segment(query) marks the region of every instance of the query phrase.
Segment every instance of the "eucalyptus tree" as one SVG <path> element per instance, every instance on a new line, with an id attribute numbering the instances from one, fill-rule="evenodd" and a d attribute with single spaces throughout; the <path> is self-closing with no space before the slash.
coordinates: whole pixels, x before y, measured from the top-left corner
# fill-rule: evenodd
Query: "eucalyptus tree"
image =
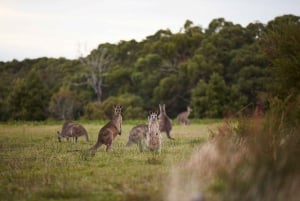
<path id="1" fill-rule="evenodd" d="M 29 72 L 29 76 L 24 79 L 15 79 L 14 86 L 9 96 L 9 107 L 11 115 L 10 118 L 17 120 L 45 120 L 48 114 L 47 112 L 47 108 L 50 97 L 48 95 L 48 89 L 39 73 L 33 70 Z"/>
<path id="2" fill-rule="evenodd" d="M 49 105 L 48 109 L 51 115 L 56 119 L 68 120 L 72 120 L 78 118 L 79 109 L 80 104 L 78 96 L 75 92 L 65 87 L 61 87 L 59 91 L 52 96 Z"/>
<path id="3" fill-rule="evenodd" d="M 300 91 L 300 64 L 299 66 L 300 60 L 300 18 L 299 16 L 289 15 L 283 15 L 285 16 L 278 17 L 268 23 L 267 28 L 262 38 L 261 42 L 262 48 L 264 52 L 271 64 L 270 72 L 272 80 L 271 92 L 276 96 L 283 98 L 291 95 L 298 98 Z"/>
<path id="4" fill-rule="evenodd" d="M 113 59 L 107 48 L 103 46 L 99 46 L 99 48 L 95 50 L 94 50 L 86 57 L 80 57 L 79 59 L 83 65 L 87 67 L 87 71 L 84 75 L 86 79 L 87 84 L 91 87 L 96 95 L 97 99 L 97 101 L 101 102 L 102 101 L 103 89 L 102 91 L 105 73 L 107 72 L 110 65 Z"/>

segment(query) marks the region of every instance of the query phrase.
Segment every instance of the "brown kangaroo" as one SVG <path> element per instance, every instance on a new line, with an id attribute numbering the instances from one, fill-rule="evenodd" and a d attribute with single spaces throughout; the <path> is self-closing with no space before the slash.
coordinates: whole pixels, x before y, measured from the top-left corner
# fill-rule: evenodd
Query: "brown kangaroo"
<path id="1" fill-rule="evenodd" d="M 132 128 L 129 133 L 128 141 L 126 146 L 131 146 L 133 143 L 138 145 L 140 151 L 143 151 L 143 140 L 147 139 L 146 138 L 146 135 L 148 131 L 148 125 L 146 124 L 141 124 Z"/>
<path id="2" fill-rule="evenodd" d="M 190 123 L 189 119 L 188 118 L 188 117 L 190 114 L 192 110 L 188 105 L 187 110 L 188 111 L 182 112 L 181 113 L 177 115 L 177 119 L 179 123 L 180 124 L 189 125 Z"/>
<path id="3" fill-rule="evenodd" d="M 59 142 L 61 142 L 62 138 L 66 138 L 68 141 L 70 136 L 71 137 L 73 138 L 73 142 L 77 143 L 78 137 L 83 136 L 85 137 L 86 141 L 89 141 L 88 134 L 85 128 L 79 124 L 77 124 L 71 121 L 67 121 L 63 124 L 61 132 L 57 131 L 58 137 Z"/>
<path id="4" fill-rule="evenodd" d="M 166 134 L 169 140 L 170 139 L 174 140 L 175 139 L 170 136 L 170 132 L 172 128 L 172 122 L 171 120 L 166 113 L 165 106 L 165 104 L 161 105 L 159 104 L 160 111 L 159 118 L 159 127 L 161 132 L 166 132 Z"/>
<path id="5" fill-rule="evenodd" d="M 107 152 L 110 148 L 111 149 L 112 142 L 113 140 L 118 134 L 121 135 L 122 117 L 121 113 L 122 107 L 123 106 L 114 106 L 114 114 L 111 121 L 101 128 L 98 135 L 98 139 L 96 144 L 92 147 L 89 149 L 94 151 L 99 148 L 102 144 L 106 145 L 106 150 Z"/>
<path id="6" fill-rule="evenodd" d="M 148 131 L 146 135 L 146 144 L 147 148 L 151 151 L 155 151 L 160 152 L 161 148 L 162 138 L 159 126 L 158 114 L 154 112 L 151 112 L 149 117 L 148 118 Z"/>

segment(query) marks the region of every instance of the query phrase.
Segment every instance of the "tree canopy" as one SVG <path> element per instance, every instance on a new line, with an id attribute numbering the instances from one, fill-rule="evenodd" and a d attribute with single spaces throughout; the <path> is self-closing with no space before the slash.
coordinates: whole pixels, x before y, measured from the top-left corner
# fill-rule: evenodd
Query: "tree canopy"
<path id="1" fill-rule="evenodd" d="M 275 18 L 265 25 L 259 22 L 251 23 L 245 27 L 226 20 L 223 18 L 213 19 L 205 30 L 188 19 L 179 32 L 173 33 L 169 30 L 160 30 L 139 42 L 133 40 L 120 42 L 116 44 L 102 43 L 87 56 L 72 60 L 61 58 L 49 58 L 27 59 L 20 61 L 0 62 L 0 120 L 44 120 L 50 118 L 58 119 L 99 118 L 107 118 L 108 107 L 119 102 L 124 103 L 128 118 L 141 118 L 150 110 L 156 110 L 159 103 L 165 103 L 169 115 L 173 118 L 188 106 L 193 108 L 192 116 L 196 118 L 220 118 L 237 112 L 244 108 L 251 110 L 259 103 L 266 102 L 261 94 L 271 91 L 283 97 L 291 94 L 299 94 L 300 89 L 299 78 L 300 40 L 299 36 L 300 26 L 300 17 L 292 15 L 284 15 Z"/>

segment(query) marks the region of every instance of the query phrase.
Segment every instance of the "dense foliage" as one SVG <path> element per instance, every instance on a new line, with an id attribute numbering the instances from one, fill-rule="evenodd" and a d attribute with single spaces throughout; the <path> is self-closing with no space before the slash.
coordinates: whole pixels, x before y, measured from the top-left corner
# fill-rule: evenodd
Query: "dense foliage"
<path id="1" fill-rule="evenodd" d="M 86 57 L 81 57 L 75 60 L 47 58 L 27 59 L 20 61 L 0 62 L 0 117 L 1 121 L 12 120 L 43 120 L 49 118 L 61 119 L 96 118 L 106 118 L 110 114 L 108 107 L 121 101 L 126 105 L 128 118 L 141 118 L 150 110 L 156 110 L 159 103 L 165 103 L 169 115 L 173 118 L 189 105 L 193 108 L 192 115 L 197 118 L 206 117 L 221 117 L 234 114 L 241 110 L 245 111 L 253 109 L 256 105 L 267 102 L 264 94 L 269 87 L 281 91 L 282 96 L 291 93 L 299 93 L 299 65 L 292 67 L 295 62 L 299 62 L 299 28 L 300 24 L 299 17 L 291 15 L 285 15 L 276 18 L 265 25 L 259 22 L 251 23 L 246 27 L 227 21 L 222 18 L 212 20 L 208 27 L 204 29 L 187 20 L 179 33 L 173 33 L 169 30 L 160 30 L 140 42 L 134 40 L 126 41 L 121 41 L 117 44 L 102 43 Z M 274 79 L 274 73 L 281 76 L 277 79 L 286 79 L 283 85 L 272 86 Z M 283 55 L 276 50 L 285 50 L 289 54 L 288 59 Z M 270 63 L 275 64 L 273 68 L 269 68 Z"/>
<path id="2" fill-rule="evenodd" d="M 185 172 L 181 175 L 193 175 L 189 177 L 185 176 L 174 186 L 177 190 L 186 187 L 186 193 L 182 196 L 174 190 L 170 192 L 176 192 L 175 196 L 180 200 L 194 193 L 192 188 L 204 193 L 205 200 L 232 201 L 240 201 L 265 200 L 280 201 L 285 200 L 294 201 L 299 200 L 300 176 L 300 148 L 300 92 L 300 62 L 300 29 L 298 16 L 289 18 L 278 18 L 273 22 L 268 24 L 269 29 L 261 36 L 261 46 L 266 57 L 270 62 L 270 71 L 269 75 L 273 85 L 267 86 L 269 108 L 263 117 L 255 114 L 250 118 L 242 115 L 238 118 L 226 119 L 223 125 L 214 131 L 211 130 L 211 139 L 195 153 L 183 168 Z M 225 87 L 216 76 L 213 86 L 221 88 Z M 202 88 L 206 90 L 207 86 L 201 82 Z"/>

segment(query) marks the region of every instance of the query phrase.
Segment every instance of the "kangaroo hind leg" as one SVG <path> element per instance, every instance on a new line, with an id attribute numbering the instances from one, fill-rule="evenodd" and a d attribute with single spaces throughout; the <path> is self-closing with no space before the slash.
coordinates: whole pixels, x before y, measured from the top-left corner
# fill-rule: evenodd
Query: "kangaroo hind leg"
<path id="1" fill-rule="evenodd" d="M 166 134 L 169 139 L 174 140 L 174 138 L 170 136 L 170 131 L 166 131 Z"/>

